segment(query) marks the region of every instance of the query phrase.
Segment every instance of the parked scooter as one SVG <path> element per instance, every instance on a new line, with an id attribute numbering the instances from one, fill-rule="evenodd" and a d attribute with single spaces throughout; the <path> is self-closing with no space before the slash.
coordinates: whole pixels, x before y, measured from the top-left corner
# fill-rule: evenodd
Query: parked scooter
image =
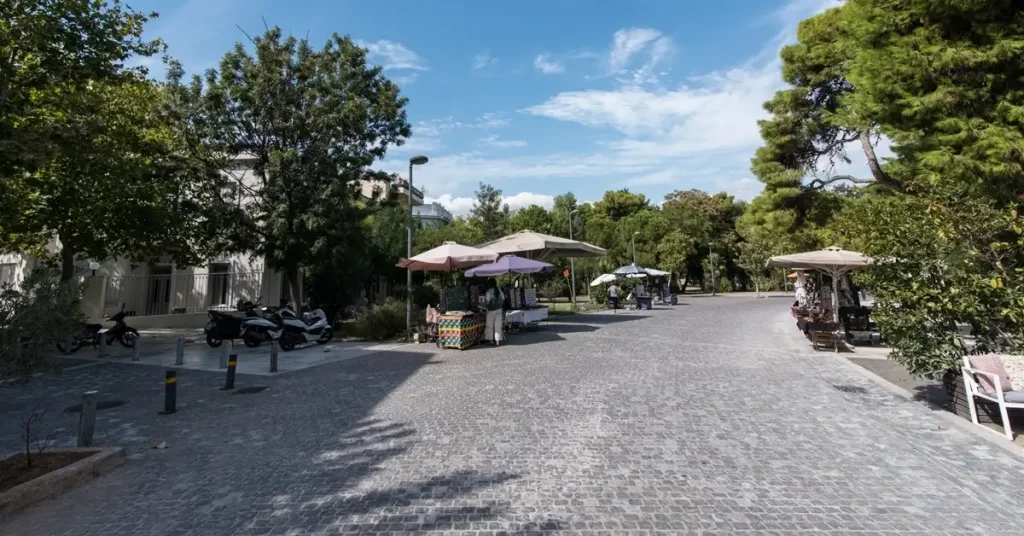
<path id="1" fill-rule="evenodd" d="M 279 311 L 282 327 L 279 339 L 279 343 L 282 350 L 287 351 L 294 349 L 297 344 L 312 342 L 319 344 L 325 344 L 333 338 L 333 331 L 323 310 L 318 308 L 304 315 L 304 319 L 297 317 L 291 309 L 283 308 Z"/>
<path id="2" fill-rule="evenodd" d="M 264 342 L 269 341 L 277 340 L 282 332 L 282 324 L 279 313 L 279 309 L 263 306 L 260 315 L 253 317 L 247 317 L 243 319 L 241 329 L 241 337 L 244 344 L 248 347 L 252 348 L 257 347 Z"/>
<path id="3" fill-rule="evenodd" d="M 244 312 L 244 316 L 239 316 L 230 312 L 213 310 L 207 311 L 210 319 L 204 329 L 208 345 L 215 348 L 221 346 L 224 340 L 232 340 L 243 337 L 244 331 L 244 320 L 252 318 L 260 318 L 266 307 L 260 304 L 261 298 L 257 298 L 255 304 L 247 300 L 239 303 L 238 310 Z"/>
<path id="4" fill-rule="evenodd" d="M 108 329 L 104 328 L 102 324 L 83 324 L 80 332 L 72 336 L 69 342 L 57 343 L 57 349 L 66 354 L 73 353 L 83 346 L 88 345 L 96 348 L 105 341 L 106 345 L 112 345 L 115 340 L 125 347 L 130 348 L 135 346 L 139 333 L 136 329 L 129 326 L 125 323 L 126 314 L 124 310 L 124 304 L 122 304 L 121 310 L 107 320 L 115 322 L 114 326 Z"/>

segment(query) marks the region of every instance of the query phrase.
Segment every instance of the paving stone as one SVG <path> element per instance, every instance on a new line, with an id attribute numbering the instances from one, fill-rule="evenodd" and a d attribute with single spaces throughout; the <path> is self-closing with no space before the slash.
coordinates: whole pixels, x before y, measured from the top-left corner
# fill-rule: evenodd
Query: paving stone
<path id="1" fill-rule="evenodd" d="M 45 426 L 65 428 L 57 442 L 74 442 L 75 417 L 59 413 L 88 389 L 129 403 L 98 413 L 97 442 L 126 446 L 131 459 L 117 470 L 0 524 L 3 535 L 324 534 L 524 535 L 529 534 L 789 534 L 795 531 L 868 534 L 1024 534 L 1024 507 L 1012 492 L 1024 486 L 1024 461 L 956 428 L 945 427 L 924 405 L 899 399 L 839 363 L 834 354 L 811 352 L 787 315 L 787 299 L 691 298 L 679 307 L 632 314 L 561 317 L 536 332 L 512 335 L 508 345 L 447 352 L 422 344 L 270 377 L 239 376 L 236 386 L 267 385 L 268 390 L 243 397 L 220 391 L 222 374 L 179 370 L 179 413 L 162 417 L 162 368 L 112 363 L 71 370 L 58 377 L 41 378 L 29 389 L 0 389 L 0 451 L 17 449 L 19 415 L 42 396 L 52 409 Z M 840 392 L 833 385 L 861 386 L 863 393 Z"/>

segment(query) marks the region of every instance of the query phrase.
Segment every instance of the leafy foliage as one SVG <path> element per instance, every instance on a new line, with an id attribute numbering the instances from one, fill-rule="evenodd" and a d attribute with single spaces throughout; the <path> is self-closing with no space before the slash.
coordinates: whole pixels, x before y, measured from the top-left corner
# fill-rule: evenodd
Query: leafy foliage
<path id="1" fill-rule="evenodd" d="M 31 374 L 57 365 L 52 358 L 57 342 L 64 342 L 68 335 L 80 329 L 81 314 L 78 309 L 81 293 L 80 285 L 75 281 L 62 281 L 56 271 L 44 268 L 37 268 L 26 275 L 17 291 L 9 287 L 0 289 L 0 379 L 10 379 L 27 380 Z"/>
<path id="2" fill-rule="evenodd" d="M 1024 256 L 1019 215 L 1024 187 L 1024 134 L 1021 129 L 1024 106 L 1024 66 L 1018 60 L 1024 48 L 1024 16 L 1015 1 L 933 3 L 901 0 L 851 0 L 801 24 L 797 44 L 783 50 L 784 77 L 791 87 L 778 93 L 766 106 L 774 116 L 761 124 L 765 145 L 755 154 L 753 170 L 766 186 L 739 227 L 746 241 L 754 244 L 767 235 L 783 249 L 799 249 L 831 239 L 876 257 L 877 265 L 859 276 L 876 294 L 875 316 L 884 335 L 894 347 L 893 357 L 915 374 L 938 375 L 957 364 L 965 349 L 956 324 L 970 324 L 982 348 L 1019 352 L 1024 340 L 1024 296 L 1019 283 Z M 831 162 L 844 158 L 848 143 L 865 154 L 871 177 L 829 176 Z M 882 136 L 890 142 L 895 157 L 880 162 L 873 148 Z M 859 191 L 828 191 L 821 188 L 839 180 L 868 185 Z"/>
<path id="3" fill-rule="evenodd" d="M 481 183 L 476 193 L 476 201 L 471 212 L 471 217 L 475 225 L 480 230 L 482 241 L 491 241 L 503 236 L 508 226 L 509 212 L 508 204 L 502 204 L 502 191 L 487 184 Z"/>
<path id="4" fill-rule="evenodd" d="M 367 213 L 356 202 L 356 181 L 368 178 L 391 179 L 366 169 L 385 154 L 388 146 L 400 143 L 411 134 L 405 111 L 406 99 L 400 96 L 398 86 L 382 75 L 381 67 L 368 67 L 365 50 L 356 46 L 350 38 L 333 35 L 321 49 L 314 49 L 307 40 L 284 37 L 277 27 L 254 39 L 252 54 L 240 43 L 221 60 L 220 72 L 208 71 L 204 79 L 197 77 L 180 94 L 191 99 L 194 111 L 190 126 L 196 155 L 216 162 L 219 169 L 231 174 L 242 160 L 251 166 L 252 173 L 235 174 L 236 184 L 248 201 L 232 238 L 235 249 L 265 256 L 270 267 L 284 271 L 293 303 L 300 302 L 299 280 L 301 269 L 323 264 L 336 269 L 352 258 L 362 237 L 362 222 Z"/>

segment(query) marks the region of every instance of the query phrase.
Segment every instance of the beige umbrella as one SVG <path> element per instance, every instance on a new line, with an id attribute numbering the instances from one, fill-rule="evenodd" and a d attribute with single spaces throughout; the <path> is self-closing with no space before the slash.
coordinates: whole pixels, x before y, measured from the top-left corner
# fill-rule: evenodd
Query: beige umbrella
<path id="1" fill-rule="evenodd" d="M 838 280 L 841 275 L 850 271 L 872 265 L 873 259 L 861 253 L 846 250 L 833 246 L 821 250 L 789 255 L 771 257 L 765 265 L 790 269 L 817 270 L 829 274 L 832 279 L 833 291 L 832 295 L 833 313 L 838 321 Z"/>
<path id="2" fill-rule="evenodd" d="M 527 230 L 523 230 L 513 234 L 479 245 L 480 248 L 497 252 L 503 254 L 514 254 L 519 256 L 536 260 L 558 257 L 595 257 L 607 255 L 607 251 L 597 246 L 584 242 L 548 235 Z"/>
<path id="3" fill-rule="evenodd" d="M 462 268 L 468 268 L 496 261 L 499 256 L 497 252 L 461 245 L 454 242 L 444 242 L 442 245 L 407 259 L 402 259 L 396 266 L 415 271 L 449 271 Z"/>

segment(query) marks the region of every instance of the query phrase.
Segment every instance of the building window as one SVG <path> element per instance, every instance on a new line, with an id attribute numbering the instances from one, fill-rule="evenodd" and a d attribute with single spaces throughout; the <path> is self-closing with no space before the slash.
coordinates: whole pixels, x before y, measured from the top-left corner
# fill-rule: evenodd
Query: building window
<path id="1" fill-rule="evenodd" d="M 0 288 L 12 287 L 16 284 L 15 275 L 17 265 L 14 263 L 4 263 L 0 265 Z"/>
<path id="2" fill-rule="evenodd" d="M 214 307 L 220 306 L 225 307 L 230 303 L 230 276 L 229 272 L 230 266 L 228 263 L 211 263 L 208 268 L 207 294 L 208 298 L 207 306 Z"/>

